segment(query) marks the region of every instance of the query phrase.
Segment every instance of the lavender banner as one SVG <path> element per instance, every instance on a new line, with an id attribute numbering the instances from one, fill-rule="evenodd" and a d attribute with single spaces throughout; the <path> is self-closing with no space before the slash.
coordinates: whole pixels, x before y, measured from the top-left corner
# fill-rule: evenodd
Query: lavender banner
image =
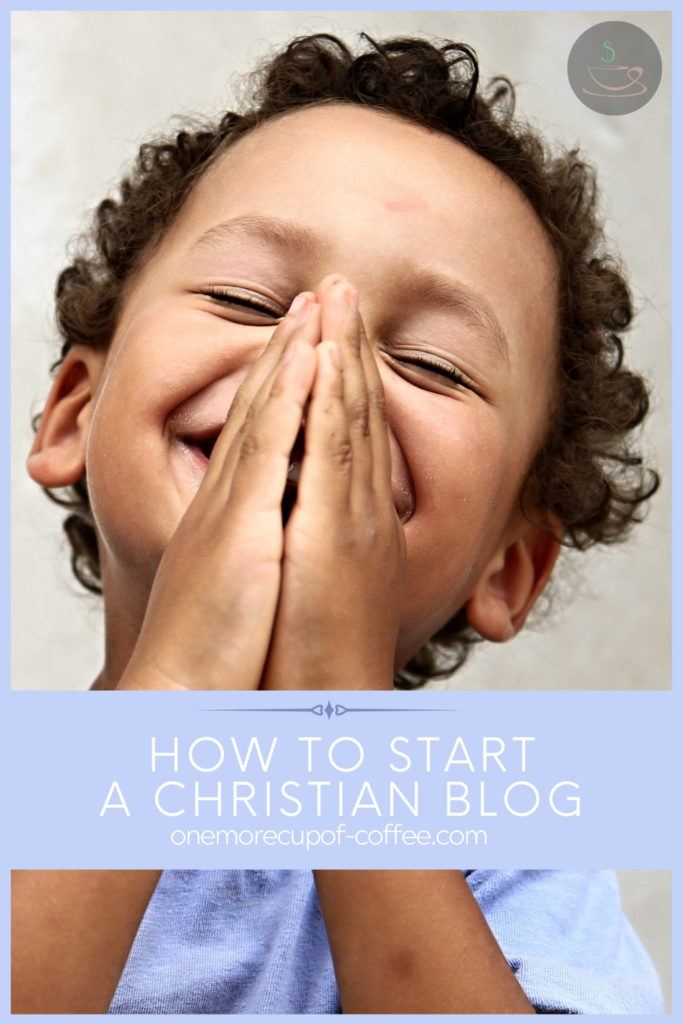
<path id="1" fill-rule="evenodd" d="M 21 868 L 171 867 L 568 867 L 669 867 L 672 860 L 672 818 L 669 772 L 673 727 L 669 693 L 357 693 L 256 693 L 140 694 L 98 693 L 13 696 L 9 757 L 14 779 L 9 819 L 22 824 L 11 833 L 11 864 Z"/>

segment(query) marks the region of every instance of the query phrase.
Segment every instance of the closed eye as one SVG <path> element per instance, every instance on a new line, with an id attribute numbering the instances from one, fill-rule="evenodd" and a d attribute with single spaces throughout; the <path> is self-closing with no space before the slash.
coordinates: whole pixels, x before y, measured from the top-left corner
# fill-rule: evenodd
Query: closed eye
<path id="1" fill-rule="evenodd" d="M 408 370 L 407 376 L 415 383 L 420 384 L 426 381 L 432 381 L 441 384 L 450 389 L 453 384 L 478 394 L 479 392 L 473 381 L 468 377 L 453 364 L 434 355 L 426 355 L 414 353 L 406 354 L 384 352 L 391 364 L 397 364 L 400 369 Z"/>
<path id="2" fill-rule="evenodd" d="M 252 293 L 236 289 L 227 290 L 212 288 L 206 288 L 199 293 L 226 308 L 233 308 L 237 310 L 247 310 L 261 317 L 266 317 L 271 320 L 282 318 L 286 312 L 281 308 L 264 300 L 261 296 L 257 296 Z"/>

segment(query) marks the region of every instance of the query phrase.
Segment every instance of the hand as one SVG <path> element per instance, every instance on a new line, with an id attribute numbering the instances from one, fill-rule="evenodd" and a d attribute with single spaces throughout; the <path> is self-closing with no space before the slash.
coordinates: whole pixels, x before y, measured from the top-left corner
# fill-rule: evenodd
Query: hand
<path id="1" fill-rule="evenodd" d="M 392 688 L 405 559 L 404 533 L 393 503 L 390 453 L 382 384 L 358 311 L 356 292 L 339 276 L 324 279 L 317 296 L 321 304 L 321 344 L 316 348 L 317 370 L 305 427 L 305 448 L 295 506 L 285 530 L 282 581 L 276 620 L 262 686 L 269 689 Z"/>
<path id="2" fill-rule="evenodd" d="M 267 348 L 255 363 L 235 397 L 226 422 L 216 442 L 203 481 L 163 555 L 152 588 L 140 635 L 118 689 L 256 689 L 261 676 L 271 635 L 279 591 L 283 548 L 282 502 L 291 451 L 302 422 L 304 406 L 310 394 L 316 367 L 314 347 L 319 340 L 320 308 L 306 292 L 304 311 L 291 312 L 277 327 Z"/>

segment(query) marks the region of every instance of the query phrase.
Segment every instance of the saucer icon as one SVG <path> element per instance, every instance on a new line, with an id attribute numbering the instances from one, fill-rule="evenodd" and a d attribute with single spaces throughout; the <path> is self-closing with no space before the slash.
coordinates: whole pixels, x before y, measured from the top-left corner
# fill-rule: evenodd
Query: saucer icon
<path id="1" fill-rule="evenodd" d="M 645 69 L 640 66 L 619 65 L 593 66 L 588 65 L 586 69 L 591 79 L 592 90 L 583 86 L 583 92 L 589 96 L 608 97 L 616 99 L 629 98 L 641 95 L 648 91 L 645 83 L 641 81 Z"/>

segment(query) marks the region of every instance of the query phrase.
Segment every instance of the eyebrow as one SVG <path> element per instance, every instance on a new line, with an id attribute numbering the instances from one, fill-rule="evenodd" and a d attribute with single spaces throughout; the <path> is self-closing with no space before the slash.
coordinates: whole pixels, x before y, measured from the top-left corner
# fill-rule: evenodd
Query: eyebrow
<path id="1" fill-rule="evenodd" d="M 506 337 L 499 320 L 487 300 L 472 288 L 442 272 L 421 267 L 406 257 L 402 263 L 397 280 L 402 293 L 412 295 L 422 304 L 434 304 L 463 318 L 482 333 L 484 337 L 492 341 L 497 353 L 502 360 L 509 364 L 509 350 Z"/>
<path id="2" fill-rule="evenodd" d="M 306 227 L 285 219 L 255 215 L 245 215 L 217 225 L 209 229 L 195 242 L 190 251 L 218 248 L 236 238 L 251 240 L 257 239 L 284 251 L 311 256 L 329 247 L 317 233 Z"/>
<path id="3" fill-rule="evenodd" d="M 401 260 L 396 282 L 401 296 L 409 295 L 424 305 L 431 303 L 464 318 L 487 339 L 491 340 L 499 357 L 509 364 L 509 350 L 504 331 L 491 306 L 482 295 L 463 283 L 438 270 L 425 268 L 406 257 Z M 310 257 L 330 249 L 329 245 L 316 231 L 287 219 L 253 214 L 241 216 L 211 227 L 191 247 L 190 252 L 217 249 L 236 239 L 251 240 L 257 239 L 288 254 Z"/>

